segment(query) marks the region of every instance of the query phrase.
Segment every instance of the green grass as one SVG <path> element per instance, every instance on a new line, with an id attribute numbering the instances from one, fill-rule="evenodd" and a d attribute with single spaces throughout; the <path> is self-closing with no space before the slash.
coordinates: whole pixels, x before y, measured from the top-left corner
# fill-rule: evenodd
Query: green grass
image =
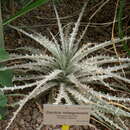
<path id="1" fill-rule="evenodd" d="M 3 33 L 4 29 L 3 31 L 2 19 L 1 6 L 1 2 L 0 5 L 0 61 L 6 59 L 10 58 L 9 57 L 9 54 L 5 51 L 4 46 L 5 46 L 4 43 L 4 35 Z M 8 70 L 4 71 L 0 71 L 0 87 L 8 86 L 12 86 L 13 85 L 12 82 L 12 75 L 13 77 L 11 70 Z M 2 119 L 5 113 L 5 111 L 7 103 L 7 98 L 4 94 L 4 93 L 0 91 L 0 120 Z M 2 67 L 5 65 L 1 64 L 0 63 L 0 67 Z"/>
<path id="2" fill-rule="evenodd" d="M 14 16 L 10 16 L 10 18 L 3 21 L 3 25 L 5 25 L 9 24 L 13 21 L 19 17 L 20 17 L 27 13 L 40 6 L 48 2 L 48 0 L 37 0 L 33 2 L 32 0 L 22 0 L 24 1 L 24 5 L 19 11 L 18 10 Z M 55 0 L 55 2 L 58 2 L 60 0 Z"/>
<path id="3" fill-rule="evenodd" d="M 124 11 L 126 2 L 126 0 L 120 0 L 119 3 L 119 7 L 117 13 L 117 22 L 118 20 L 117 25 L 118 36 L 122 39 L 125 35 L 123 29 L 123 23 L 122 19 L 124 15 Z M 130 50 L 126 42 L 124 41 L 121 42 L 123 45 L 124 50 L 128 52 L 128 55 L 130 55 Z"/>

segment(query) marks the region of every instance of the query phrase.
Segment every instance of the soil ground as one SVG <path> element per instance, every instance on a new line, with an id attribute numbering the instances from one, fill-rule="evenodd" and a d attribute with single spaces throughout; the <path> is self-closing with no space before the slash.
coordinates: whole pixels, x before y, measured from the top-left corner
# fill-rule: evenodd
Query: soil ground
<path id="1" fill-rule="evenodd" d="M 54 10 L 52 5 L 51 2 L 48 3 L 32 11 L 12 22 L 13 25 L 22 27 L 26 27 L 33 30 L 40 32 L 50 38 L 51 38 L 48 29 L 55 34 L 57 34 L 58 30 L 57 23 L 55 16 Z M 111 39 L 112 22 L 115 14 L 114 15 L 116 4 L 116 0 L 110 0 L 95 16 L 92 20 L 91 23 L 98 23 L 96 24 L 91 24 L 83 40 L 82 39 L 82 44 L 85 44 L 87 42 L 100 42 Z M 43 119 L 42 108 L 43 104 L 47 102 L 47 101 L 48 100 L 43 97 L 39 97 L 39 98 L 28 103 L 27 104 L 18 115 L 16 119 L 13 123 L 10 128 L 10 130 L 36 130 L 36 129 L 41 123 Z M 63 18 L 61 20 L 64 26 L 65 25 L 71 22 L 75 22 L 77 19 L 82 7 L 85 0 L 64 0 L 57 4 L 57 6 L 58 12 L 60 17 Z M 6 49 L 10 51 L 12 49 L 22 46 L 26 45 L 27 46 L 33 45 L 34 46 L 38 46 L 35 42 L 31 40 L 17 32 L 7 27 L 5 27 L 5 31 Z M 79 34 L 79 36 L 81 32 L 87 24 L 89 19 L 93 12 L 97 9 L 98 5 L 98 3 L 102 1 L 100 0 L 91 0 L 89 3 L 88 7 L 87 7 L 82 20 L 80 29 Z M 128 30 L 129 26 L 128 25 L 130 21 L 129 19 L 130 17 L 128 12 L 129 12 L 130 3 L 127 1 L 125 12 L 124 26 L 125 34 L 129 34 Z M 12 115 L 14 108 L 9 108 L 7 115 L 3 121 L 0 121 L 0 130 L 4 130 L 5 126 L 6 126 L 8 121 Z M 3 13 L 5 19 L 7 17 L 13 13 L 17 11 L 17 10 L 20 6 L 16 3 L 15 2 L 13 11 L 10 11 L 11 8 L 7 8 Z M 71 129 L 74 130 L 92 130 L 92 128 L 84 127 L 85 128 L 81 127 L 72 126 Z M 95 124 L 97 124 L 96 125 L 99 130 L 107 130 L 107 129 L 93 121 L 91 122 Z M 44 127 L 40 130 L 52 130 L 52 126 L 48 126 L 49 127 Z M 118 50 L 120 54 L 126 55 L 126 54 L 123 50 L 122 54 L 122 50 Z M 13 100 L 13 98 L 10 98 L 9 101 Z M 116 30 L 115 32 L 115 36 L 117 36 Z M 58 127 L 57 130 L 59 129 Z M 56 126 L 55 129 L 56 130 Z"/>

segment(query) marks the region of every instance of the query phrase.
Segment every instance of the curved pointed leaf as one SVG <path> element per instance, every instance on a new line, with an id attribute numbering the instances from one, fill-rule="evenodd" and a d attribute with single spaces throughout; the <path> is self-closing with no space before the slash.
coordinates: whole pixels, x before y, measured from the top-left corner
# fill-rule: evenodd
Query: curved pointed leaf
<path id="1" fill-rule="evenodd" d="M 47 0 L 36 0 L 36 1 L 31 3 L 27 6 L 24 7 L 20 10 L 13 16 L 12 16 L 8 19 L 3 22 L 3 26 L 4 25 L 8 24 L 17 18 L 27 13 L 35 8 L 36 8 L 42 5 L 43 4 L 47 3 L 49 1 Z"/>

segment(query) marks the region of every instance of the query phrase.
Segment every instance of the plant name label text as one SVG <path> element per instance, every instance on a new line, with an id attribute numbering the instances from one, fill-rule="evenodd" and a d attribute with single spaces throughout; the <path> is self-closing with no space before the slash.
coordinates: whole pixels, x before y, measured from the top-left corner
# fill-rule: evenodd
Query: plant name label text
<path id="1" fill-rule="evenodd" d="M 90 105 L 58 105 L 44 104 L 44 124 L 47 125 L 65 125 L 63 124 L 70 125 L 87 125 L 89 124 L 91 109 Z"/>

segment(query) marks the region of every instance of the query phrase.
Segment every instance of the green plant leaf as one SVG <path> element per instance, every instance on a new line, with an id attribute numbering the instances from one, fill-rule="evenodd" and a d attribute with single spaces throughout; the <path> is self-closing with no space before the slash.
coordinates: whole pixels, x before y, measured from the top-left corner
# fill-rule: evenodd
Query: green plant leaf
<path id="1" fill-rule="evenodd" d="M 6 113 L 7 112 L 7 108 L 5 107 L 0 107 L 0 120 L 2 120 Z"/>
<path id="2" fill-rule="evenodd" d="M 0 85 L 3 86 L 12 86 L 13 84 L 12 85 L 12 80 L 13 74 L 11 70 L 7 70 L 3 71 L 0 71 Z M 0 48 L 0 61 L 3 60 L 10 58 L 9 57 L 8 51 L 7 53 L 5 50 L 6 49 Z M 0 67 L 3 67 L 5 65 L 0 64 Z"/>
<path id="3" fill-rule="evenodd" d="M 10 58 L 9 57 L 8 51 L 7 53 L 4 48 L 0 48 L 0 61 L 3 60 Z"/>
<path id="4" fill-rule="evenodd" d="M 118 20 L 117 25 L 118 29 L 117 27 L 118 35 L 122 40 L 125 35 L 123 29 L 123 24 L 122 20 L 124 13 L 125 6 L 126 2 L 126 0 L 120 0 L 119 3 L 119 7 L 117 11 L 117 22 Z M 129 47 L 125 41 L 122 41 L 123 47 L 126 52 L 127 50 L 129 57 L 130 55 L 130 51 Z"/>
<path id="5" fill-rule="evenodd" d="M 24 7 L 20 10 L 13 16 L 12 16 L 8 19 L 3 22 L 3 26 L 4 25 L 8 24 L 17 18 L 27 13 L 35 8 L 36 8 L 42 5 L 43 4 L 47 3 L 49 1 L 47 0 L 36 0 L 35 2 L 31 2 L 29 5 Z"/>
<path id="6" fill-rule="evenodd" d="M 4 94 L 4 93 L 0 91 L 0 108 L 3 107 L 5 107 L 7 103 L 7 98 Z"/>
<path id="7" fill-rule="evenodd" d="M 4 71 L 0 71 L 0 84 L 3 86 L 13 86 L 12 80 L 13 76 L 13 74 L 11 70 L 6 70 Z"/>

